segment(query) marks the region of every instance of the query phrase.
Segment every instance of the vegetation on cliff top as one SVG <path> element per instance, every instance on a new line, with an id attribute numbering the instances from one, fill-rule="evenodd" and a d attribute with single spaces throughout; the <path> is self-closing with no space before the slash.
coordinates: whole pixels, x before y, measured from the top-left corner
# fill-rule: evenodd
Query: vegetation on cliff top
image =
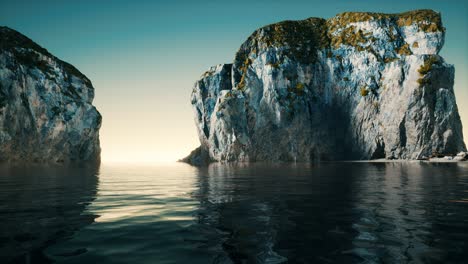
<path id="1" fill-rule="evenodd" d="M 57 61 L 58 65 L 67 73 L 74 75 L 82 80 L 90 87 L 92 86 L 91 82 L 88 78 L 72 65 L 55 57 L 46 49 L 40 46 L 27 37 L 16 31 L 7 27 L 0 27 L 0 52 L 4 51 L 11 52 L 19 61 L 29 67 L 36 67 L 47 73 L 49 69 L 46 62 L 39 58 L 37 52 L 54 60 Z"/>
<path id="2" fill-rule="evenodd" d="M 386 20 L 390 22 L 390 26 L 388 32 L 388 36 L 392 42 L 395 42 L 397 46 L 395 52 L 400 55 L 411 55 L 412 53 L 407 43 L 398 42 L 398 34 L 396 34 L 393 25 L 402 26 L 409 26 L 415 23 L 423 32 L 442 32 L 446 30 L 442 25 L 440 14 L 430 10 L 416 10 L 398 14 L 389 14 L 365 12 L 347 12 L 339 14 L 331 19 L 327 20 L 328 34 L 332 47 L 337 49 L 341 44 L 354 47 L 359 51 L 368 51 L 375 54 L 370 46 L 363 47 L 368 43 L 376 42 L 376 39 L 371 32 L 364 32 L 356 28 L 352 23 L 376 20 Z M 418 48 L 418 42 L 412 46 Z"/>
<path id="3" fill-rule="evenodd" d="M 329 34 L 331 45 L 334 49 L 338 48 L 341 44 L 357 47 L 359 51 L 361 51 L 365 49 L 360 45 L 367 43 L 369 39 L 369 35 L 371 35 L 371 33 L 365 33 L 364 34 L 362 30 L 357 30 L 355 26 L 350 26 L 341 30 L 340 34 L 335 35 Z"/>
<path id="4" fill-rule="evenodd" d="M 353 47 L 358 51 L 372 53 L 381 63 L 387 63 L 399 59 L 395 56 L 385 58 L 375 51 L 372 44 L 379 40 L 370 32 L 365 32 L 350 23 L 377 20 L 386 20 L 388 25 L 388 36 L 395 46 L 395 53 L 403 56 L 412 54 L 409 44 L 404 42 L 395 28 L 399 26 L 409 26 L 415 24 L 424 32 L 442 32 L 446 30 L 442 25 L 440 13 L 430 10 L 417 10 L 396 14 L 391 14 L 364 12 L 345 12 L 327 20 L 320 18 L 309 18 L 304 20 L 294 21 L 288 20 L 265 26 L 255 31 L 242 45 L 236 55 L 235 62 L 235 77 L 238 89 L 244 90 L 247 71 L 253 60 L 259 55 L 259 51 L 264 51 L 275 47 L 276 59 L 266 64 L 277 70 L 283 62 L 284 54 L 292 60 L 305 64 L 310 64 L 316 61 L 318 54 L 317 50 L 324 50 L 327 57 L 334 56 L 339 59 L 338 55 L 333 55 L 332 50 L 344 45 Z M 418 47 L 417 43 L 412 47 Z"/>
<path id="5" fill-rule="evenodd" d="M 442 32 L 446 29 L 442 26 L 442 22 L 440 14 L 432 10 L 426 9 L 422 9 L 395 14 L 391 14 L 367 12 L 346 12 L 339 14 L 333 18 L 329 20 L 329 24 L 332 30 L 338 27 L 342 27 L 347 25 L 351 23 L 362 22 L 374 20 L 390 20 L 395 21 L 398 26 L 409 26 L 413 24 L 417 24 L 421 31 L 428 32 Z"/>
<path id="6" fill-rule="evenodd" d="M 326 20 L 319 18 L 309 18 L 309 19 L 298 21 L 285 21 L 266 26 L 256 31 L 253 35 L 254 39 L 260 43 L 264 43 L 266 47 L 277 46 L 287 46 L 295 59 L 301 62 L 310 62 L 316 60 L 316 51 L 321 48 L 328 47 L 329 45 L 329 40 L 327 35 Z"/>

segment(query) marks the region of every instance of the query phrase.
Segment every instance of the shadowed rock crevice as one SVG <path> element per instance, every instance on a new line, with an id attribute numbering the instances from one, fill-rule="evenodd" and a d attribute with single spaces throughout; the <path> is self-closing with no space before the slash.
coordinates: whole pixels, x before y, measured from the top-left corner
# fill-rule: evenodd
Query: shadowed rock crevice
<path id="1" fill-rule="evenodd" d="M 400 141 L 400 145 L 401 147 L 405 147 L 407 142 L 406 129 L 405 125 L 406 119 L 406 115 L 400 123 L 399 129 Z"/>

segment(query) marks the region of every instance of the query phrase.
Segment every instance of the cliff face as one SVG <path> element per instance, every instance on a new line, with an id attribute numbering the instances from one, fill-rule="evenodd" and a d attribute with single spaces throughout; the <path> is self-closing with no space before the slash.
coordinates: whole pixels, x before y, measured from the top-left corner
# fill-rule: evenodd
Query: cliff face
<path id="1" fill-rule="evenodd" d="M 234 63 L 215 66 L 208 70 L 194 86 L 192 94 L 192 102 L 201 148 L 197 153 L 205 152 L 213 161 L 298 161 L 360 159 L 421 159 L 442 154 L 455 154 L 466 149 L 463 141 L 462 128 L 453 90 L 454 68 L 438 55 L 444 43 L 445 29 L 442 25 L 440 14 L 430 10 L 419 10 L 400 14 L 356 13 L 344 13 L 327 20 L 315 18 L 298 21 L 286 21 L 266 26 L 255 31 L 242 45 L 235 56 Z"/>
<path id="2" fill-rule="evenodd" d="M 89 79 L 71 65 L 58 59 L 28 38 L 13 30 L 5 27 L 0 27 L 0 161 L 70 162 L 79 161 L 100 161 L 99 130 L 101 123 L 101 116 L 92 103 L 94 96 L 94 89 Z"/>

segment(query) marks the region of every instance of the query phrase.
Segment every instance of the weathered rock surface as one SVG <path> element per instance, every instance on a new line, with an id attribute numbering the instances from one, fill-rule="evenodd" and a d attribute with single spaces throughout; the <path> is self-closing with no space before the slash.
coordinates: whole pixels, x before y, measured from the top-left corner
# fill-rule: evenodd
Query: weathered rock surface
<path id="1" fill-rule="evenodd" d="M 71 65 L 57 58 L 25 36 L 7 27 L 0 27 L 0 161 L 41 162 L 68 162 L 91 161 L 95 162 L 100 160 L 99 130 L 101 123 L 101 116 L 92 103 L 94 96 L 94 89 L 89 79 Z"/>
<path id="2" fill-rule="evenodd" d="M 192 102 L 201 148 L 197 153 L 203 153 L 216 161 L 297 161 L 375 159 L 426 159 L 435 155 L 454 155 L 467 149 L 463 141 L 462 128 L 453 90 L 454 66 L 446 63 L 438 54 L 444 43 L 445 29 L 442 25 L 440 14 L 430 10 L 418 10 L 400 14 L 356 13 L 344 13 L 327 20 L 315 18 L 298 21 L 286 21 L 266 26 L 255 31 L 242 45 L 236 55 L 233 63 L 211 67 L 193 87 Z"/>

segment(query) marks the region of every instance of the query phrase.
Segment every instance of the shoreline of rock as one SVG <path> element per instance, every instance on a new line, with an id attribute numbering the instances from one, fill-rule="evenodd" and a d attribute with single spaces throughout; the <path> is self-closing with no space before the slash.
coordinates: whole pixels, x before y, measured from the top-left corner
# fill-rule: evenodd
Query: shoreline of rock
<path id="1" fill-rule="evenodd" d="M 447 156 L 441 157 L 433 157 L 426 159 L 413 160 L 411 159 L 384 159 L 362 160 L 335 160 L 313 161 L 281 161 L 277 162 L 261 161 L 256 162 L 230 161 L 218 161 L 210 160 L 205 151 L 202 157 L 199 155 L 203 152 L 200 147 L 193 151 L 186 157 L 177 161 L 177 162 L 186 163 L 193 166 L 198 167 L 206 167 L 212 164 L 220 163 L 221 164 L 238 164 L 236 163 L 245 164 L 252 163 L 291 164 L 302 164 L 331 163 L 339 162 L 348 163 L 456 163 L 460 162 L 463 163 L 468 161 L 468 152 L 461 152 L 456 155 Z"/>

